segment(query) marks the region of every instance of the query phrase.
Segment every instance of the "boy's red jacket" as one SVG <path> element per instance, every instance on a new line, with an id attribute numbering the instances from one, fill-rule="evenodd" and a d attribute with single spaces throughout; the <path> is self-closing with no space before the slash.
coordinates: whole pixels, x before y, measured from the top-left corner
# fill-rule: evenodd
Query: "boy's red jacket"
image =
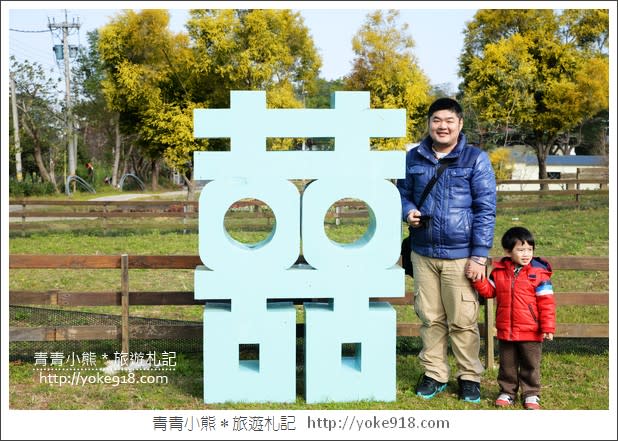
<path id="1" fill-rule="evenodd" d="M 551 280 L 552 270 L 550 264 L 544 259 L 536 257 L 527 265 L 521 268 L 516 277 L 514 273 L 515 265 L 509 257 L 504 257 L 499 261 L 492 263 L 494 267 L 489 277 L 472 283 L 474 287 L 480 295 L 486 298 L 496 297 L 496 326 L 498 339 L 510 341 L 543 341 L 543 333 L 555 333 L 555 302 Z"/>

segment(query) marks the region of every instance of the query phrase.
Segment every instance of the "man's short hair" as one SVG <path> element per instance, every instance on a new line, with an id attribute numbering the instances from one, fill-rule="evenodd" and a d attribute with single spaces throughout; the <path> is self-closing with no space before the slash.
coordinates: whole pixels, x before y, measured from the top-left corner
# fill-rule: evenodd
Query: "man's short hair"
<path id="1" fill-rule="evenodd" d="M 427 115 L 428 119 L 436 112 L 442 110 L 449 110 L 457 114 L 458 118 L 461 119 L 463 118 L 463 112 L 462 108 L 459 103 L 455 100 L 450 98 L 439 98 L 432 103 L 429 107 Z"/>

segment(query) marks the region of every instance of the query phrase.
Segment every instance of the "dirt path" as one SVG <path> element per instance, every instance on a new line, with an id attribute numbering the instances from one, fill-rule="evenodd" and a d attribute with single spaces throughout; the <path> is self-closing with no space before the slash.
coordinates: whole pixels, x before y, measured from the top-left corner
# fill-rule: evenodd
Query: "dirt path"
<path id="1" fill-rule="evenodd" d="M 186 198 L 187 193 L 186 190 L 180 190 L 178 191 L 173 191 L 169 192 L 152 194 L 148 193 L 131 193 L 107 196 L 90 199 L 94 201 L 123 201 L 151 196 L 164 197 L 175 197 Z M 96 217 L 90 218 L 77 218 L 61 217 L 57 218 L 49 217 L 26 217 L 26 222 L 36 222 L 75 219 L 96 219 Z M 22 205 L 9 205 L 9 211 L 16 211 L 22 209 Z M 20 222 L 23 220 L 19 217 L 9 217 L 9 222 Z"/>
<path id="2" fill-rule="evenodd" d="M 186 197 L 187 193 L 185 190 L 176 191 L 161 193 L 154 194 L 144 193 L 133 193 L 123 194 L 108 196 L 104 196 L 91 199 L 97 201 L 122 201 L 129 200 L 137 198 L 143 198 L 151 195 L 159 197 L 168 197 L 172 196 L 176 197 Z"/>

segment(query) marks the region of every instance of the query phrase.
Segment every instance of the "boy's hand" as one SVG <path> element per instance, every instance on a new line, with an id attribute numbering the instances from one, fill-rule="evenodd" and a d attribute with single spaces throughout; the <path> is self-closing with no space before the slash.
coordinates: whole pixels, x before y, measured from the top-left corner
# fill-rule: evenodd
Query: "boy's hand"
<path id="1" fill-rule="evenodd" d="M 464 270 L 465 271 L 465 275 L 470 281 L 474 282 L 478 280 L 483 280 L 485 277 L 486 266 L 482 265 L 471 259 L 469 259 L 466 263 Z"/>
<path id="2" fill-rule="evenodd" d="M 543 337 L 545 340 L 552 341 L 553 339 L 553 333 L 543 333 Z"/>

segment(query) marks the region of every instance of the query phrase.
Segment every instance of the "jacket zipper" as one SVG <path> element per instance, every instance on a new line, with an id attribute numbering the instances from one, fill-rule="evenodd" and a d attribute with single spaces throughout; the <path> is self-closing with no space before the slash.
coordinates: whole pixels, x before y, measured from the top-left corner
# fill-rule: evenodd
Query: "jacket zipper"
<path id="1" fill-rule="evenodd" d="M 517 274 L 513 274 L 513 276 L 511 284 L 511 298 L 510 319 L 510 328 L 509 326 L 510 339 L 513 340 L 513 317 L 514 311 L 513 313 L 514 308 L 513 308 L 515 297 L 515 291 L 514 289 L 517 276 L 518 277 L 519 273 L 519 271 Z"/>
<path id="2" fill-rule="evenodd" d="M 538 324 L 538 320 L 533 310 L 532 305 L 528 304 L 528 308 L 530 312 L 532 317 L 537 324 Z"/>

